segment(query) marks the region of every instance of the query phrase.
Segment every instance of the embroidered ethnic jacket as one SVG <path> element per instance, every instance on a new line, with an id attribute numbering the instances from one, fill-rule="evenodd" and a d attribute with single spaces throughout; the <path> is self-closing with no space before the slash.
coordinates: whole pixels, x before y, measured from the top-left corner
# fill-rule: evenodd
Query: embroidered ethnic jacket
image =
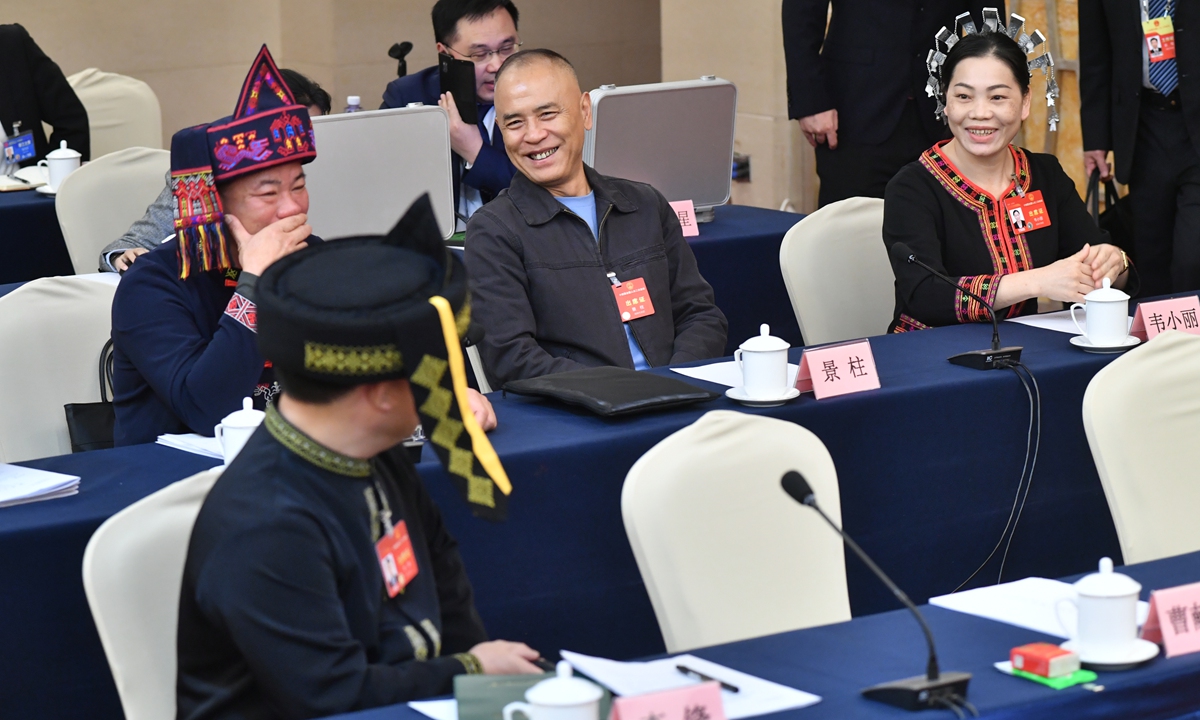
<path id="1" fill-rule="evenodd" d="M 266 420 L 209 493 L 194 525 L 185 566 L 179 607 L 177 699 L 179 720 L 319 717 L 448 693 L 454 675 L 481 670 L 477 659 L 466 651 L 487 639 L 456 544 L 401 446 L 367 461 L 345 457 L 316 443 L 287 422 L 271 404 Z M 405 522 L 418 567 L 417 574 L 396 598 L 387 597 L 374 545 L 382 530 L 381 510 L 387 505 L 393 523 Z"/>
<path id="2" fill-rule="evenodd" d="M 964 178 L 940 150 L 947 140 L 930 148 L 916 161 L 904 167 L 888 184 L 885 196 L 883 239 L 888 248 L 899 241 L 907 244 L 919 259 L 954 279 L 958 285 L 993 303 L 1001 275 L 1042 267 L 1078 252 L 1085 244 L 1109 243 L 1108 235 L 1094 224 L 1074 185 L 1053 155 L 1036 153 L 1010 146 L 1015 162 L 1015 179 L 1002 198 L 996 199 Z M 896 309 L 889 333 L 968 322 L 990 322 L 988 311 L 979 303 L 914 264 L 892 262 L 895 275 Z M 1051 222 L 1050 226 L 1018 234 L 1002 201 L 1040 190 Z M 1028 300 L 997 311 L 998 319 L 1036 313 L 1037 300 Z"/>

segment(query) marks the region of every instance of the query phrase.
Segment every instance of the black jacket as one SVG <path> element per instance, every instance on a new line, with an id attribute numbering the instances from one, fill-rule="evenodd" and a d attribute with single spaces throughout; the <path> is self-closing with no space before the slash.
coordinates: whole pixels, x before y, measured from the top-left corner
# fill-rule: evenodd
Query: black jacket
<path id="1" fill-rule="evenodd" d="M 57 148 L 62 140 L 67 140 L 68 147 L 81 153 L 83 161 L 90 160 L 90 139 L 87 113 L 57 64 L 40 49 L 22 25 L 0 25 L 0 122 L 11 137 L 14 121 L 21 121 L 20 132 L 32 130 L 37 156 L 23 164 L 27 165 L 43 158 L 49 150 Z M 54 129 L 48 143 L 42 127 L 44 121 Z"/>
<path id="2" fill-rule="evenodd" d="M 940 27 L 953 28 L 955 16 L 969 10 L 977 26 L 981 24 L 983 7 L 995 7 L 1004 13 L 1004 3 L 996 0 L 782 0 L 782 25 L 787 74 L 788 117 L 798 119 L 835 108 L 838 112 L 838 141 L 850 144 L 878 144 L 888 139 L 899 123 L 907 98 L 915 98 L 929 142 L 948 136 L 942 123 L 934 117 L 936 102 L 924 92 L 929 73 L 924 62 Z"/>
<path id="3" fill-rule="evenodd" d="M 1141 93 L 1146 90 L 1143 85 L 1141 6 L 1139 0 L 1079 0 L 1079 36 L 1081 120 L 1084 150 L 1113 150 L 1116 179 L 1123 184 L 1129 180 L 1138 124 Z M 1200 153 L 1200 42 L 1190 40 L 1193 31 L 1200 32 L 1200 4 L 1184 0 L 1175 1 L 1176 60 L 1182 109 L 1192 144 Z"/>
<path id="4" fill-rule="evenodd" d="M 621 282 L 644 277 L 656 314 L 630 321 L 631 331 L 652 367 L 722 356 L 726 342 L 727 320 L 715 303 L 711 286 L 700 275 L 693 253 L 684 239 L 678 219 L 663 196 L 649 185 L 603 176 L 584 166 L 588 181 L 596 195 L 599 243 L 584 220 L 570 212 L 549 193 L 518 172 L 511 186 L 473 215 L 466 230 L 465 259 L 471 284 L 473 317 L 483 329 L 482 353 L 490 378 L 502 382 L 595 366 L 634 367 L 607 272 L 614 272 Z"/>

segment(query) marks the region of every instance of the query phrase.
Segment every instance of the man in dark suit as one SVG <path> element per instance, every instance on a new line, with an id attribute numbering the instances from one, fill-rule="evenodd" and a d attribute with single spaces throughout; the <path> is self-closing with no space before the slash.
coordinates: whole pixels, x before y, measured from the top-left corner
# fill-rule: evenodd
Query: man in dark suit
<path id="1" fill-rule="evenodd" d="M 500 131 L 496 124 L 493 104 L 495 75 L 503 61 L 518 50 L 521 44 L 517 32 L 518 12 L 511 0 L 438 0 L 432 12 L 437 51 L 458 59 L 474 61 L 479 122 L 475 125 L 464 123 L 450 94 L 441 92 L 438 66 L 427 68 L 415 74 L 394 80 L 386 87 L 381 108 L 405 107 L 409 103 L 439 104 L 449 114 L 453 180 L 456 212 L 459 218 L 459 230 L 465 229 L 465 222 L 475 211 L 509 185 L 516 171 L 506 153 Z"/>
<path id="2" fill-rule="evenodd" d="M 802 132 L 816 150 L 817 170 L 820 180 L 819 205 L 857 196 L 883 197 L 886 184 L 897 171 L 938 140 L 949 136 L 943 123 L 935 118 L 936 102 L 924 93 L 928 75 L 926 57 L 941 26 L 953 28 L 956 15 L 969 11 L 979 27 L 983 7 L 996 7 L 1003 17 L 1005 3 L 992 0 L 783 0 L 782 11 L 789 117 L 800 121 Z"/>
<path id="3" fill-rule="evenodd" d="M 1098 169 L 1106 179 L 1113 174 L 1106 157 L 1110 149 L 1114 155 L 1116 180 L 1129 185 L 1135 230 L 1133 255 L 1140 277 L 1142 297 L 1200 289 L 1200 44 L 1190 40 L 1190 33 L 1200 29 L 1200 5 L 1179 0 L 1146 0 L 1144 4 L 1135 0 L 1079 0 L 1079 35 L 1081 115 L 1086 172 Z M 1153 31 L 1145 32 L 1142 22 L 1173 15 L 1174 57 L 1168 51 L 1151 58 L 1151 38 L 1165 51 L 1170 45 Z"/>
<path id="4" fill-rule="evenodd" d="M 18 133 L 32 131 L 36 155 L 22 164 L 29 165 L 39 160 L 66 139 L 69 148 L 80 152 L 84 161 L 90 159 L 90 139 L 87 113 L 57 64 L 41 50 L 22 25 L 0 25 L 0 124 L 7 136 L 13 136 L 14 122 L 20 122 Z M 42 127 L 43 121 L 54 129 L 48 142 Z"/>

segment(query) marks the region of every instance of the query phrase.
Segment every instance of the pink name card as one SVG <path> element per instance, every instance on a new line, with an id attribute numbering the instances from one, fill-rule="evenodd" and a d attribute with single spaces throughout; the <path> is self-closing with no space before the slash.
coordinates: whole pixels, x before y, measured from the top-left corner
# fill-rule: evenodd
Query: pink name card
<path id="1" fill-rule="evenodd" d="M 798 372 L 795 387 L 803 392 L 813 391 L 817 400 L 881 387 L 869 340 L 856 341 L 825 346 L 804 350 Z"/>
<path id="2" fill-rule="evenodd" d="M 1200 651 L 1200 582 L 1173 588 L 1153 591 L 1150 598 L 1149 615 L 1141 634 L 1144 639 L 1164 645 L 1166 658 Z"/>
<path id="3" fill-rule="evenodd" d="M 1200 297 L 1196 296 L 1183 297 L 1139 304 L 1129 333 L 1146 342 L 1165 330 L 1178 330 L 1186 333 L 1200 335 Z"/>
<path id="4" fill-rule="evenodd" d="M 610 720 L 726 720 L 718 682 L 705 682 L 700 684 L 660 692 L 613 698 Z"/>
<path id="5" fill-rule="evenodd" d="M 672 208 L 678 216 L 684 237 L 690 237 L 699 236 L 699 232 L 698 225 L 696 221 L 694 205 L 692 200 L 684 200 L 669 203 Z"/>

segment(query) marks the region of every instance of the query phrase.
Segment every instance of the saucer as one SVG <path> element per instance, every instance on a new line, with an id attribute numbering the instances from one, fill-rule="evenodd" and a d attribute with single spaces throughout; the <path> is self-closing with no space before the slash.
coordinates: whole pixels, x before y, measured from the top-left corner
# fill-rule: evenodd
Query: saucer
<path id="1" fill-rule="evenodd" d="M 56 190 L 51 189 L 49 185 L 42 185 L 34 188 L 36 192 L 46 195 L 52 196 L 56 195 Z"/>
<path id="2" fill-rule="evenodd" d="M 783 395 L 772 398 L 753 398 L 748 395 L 742 387 L 731 387 L 725 392 L 726 396 L 735 401 L 751 407 L 772 407 L 779 406 L 800 395 L 800 391 L 793 387 L 788 389 Z"/>
<path id="3" fill-rule="evenodd" d="M 1112 657 L 1090 658 L 1080 656 L 1081 663 L 1089 669 L 1100 671 L 1119 671 L 1131 669 L 1157 656 L 1160 649 L 1158 644 L 1136 637 L 1123 657 Z M 1063 649 L 1075 651 L 1076 641 L 1070 640 L 1060 644 Z"/>
<path id="4" fill-rule="evenodd" d="M 1140 344 L 1141 340 L 1137 337 L 1132 335 L 1127 336 L 1125 340 L 1117 345 L 1102 347 L 1093 345 L 1082 335 L 1075 335 L 1070 338 L 1071 344 L 1082 349 L 1086 352 L 1101 354 L 1121 353 Z"/>

